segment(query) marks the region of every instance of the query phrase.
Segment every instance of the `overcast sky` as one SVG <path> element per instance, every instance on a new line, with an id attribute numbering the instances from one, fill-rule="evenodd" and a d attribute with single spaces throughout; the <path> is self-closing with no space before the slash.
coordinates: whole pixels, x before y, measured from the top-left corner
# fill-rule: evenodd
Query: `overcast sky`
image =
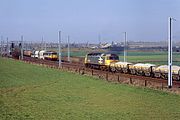
<path id="1" fill-rule="evenodd" d="M 113 41 L 117 42 L 123 40 L 123 32 L 126 31 L 128 35 L 128 40 L 135 41 L 163 41 L 167 39 L 167 35 L 168 17 L 171 16 L 175 18 L 176 20 L 173 25 L 174 25 L 174 39 L 180 41 L 180 0 L 0 0 L 0 35 L 4 37 L 4 40 L 7 36 L 11 40 L 19 40 L 21 35 L 24 35 L 25 40 L 32 41 L 41 41 L 42 35 L 46 41 L 52 41 L 56 42 L 58 39 L 58 31 L 62 30 L 63 42 L 66 42 L 67 35 L 70 35 L 71 41 L 78 43 L 87 42 L 93 43 L 98 42 L 98 35 L 101 35 L 101 42 L 109 42 Z"/>

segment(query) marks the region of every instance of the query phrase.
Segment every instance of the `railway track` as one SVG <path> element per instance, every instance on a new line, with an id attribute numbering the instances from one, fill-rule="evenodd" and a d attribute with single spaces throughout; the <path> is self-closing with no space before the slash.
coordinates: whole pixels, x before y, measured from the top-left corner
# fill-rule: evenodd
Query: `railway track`
<path id="1" fill-rule="evenodd" d="M 136 84 L 137 80 L 139 83 L 137 83 L 144 86 L 148 86 L 153 85 L 150 87 L 154 86 L 158 86 L 157 88 L 163 89 L 165 88 L 169 89 L 167 87 L 167 80 L 162 79 L 158 78 L 154 78 L 142 76 L 133 75 L 129 74 L 118 73 L 114 73 L 106 71 L 102 71 L 102 70 L 86 68 L 82 63 L 75 62 L 71 63 L 67 62 L 62 62 L 62 68 L 68 70 L 78 72 L 81 74 L 85 74 L 89 75 L 98 76 L 100 78 L 105 79 L 110 82 L 123 82 L 129 84 Z M 34 62 L 32 63 L 39 64 L 49 66 L 54 68 L 58 68 L 58 61 L 56 61 L 42 60 L 29 57 L 24 57 L 24 60 L 22 61 L 30 62 Z M 180 81 L 173 81 L 173 88 L 177 88 L 180 92 Z"/>

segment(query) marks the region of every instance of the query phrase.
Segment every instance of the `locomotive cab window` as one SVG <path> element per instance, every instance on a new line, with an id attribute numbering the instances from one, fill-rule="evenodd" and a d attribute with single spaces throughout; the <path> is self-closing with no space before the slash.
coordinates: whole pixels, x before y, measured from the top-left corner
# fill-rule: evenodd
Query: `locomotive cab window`
<path id="1" fill-rule="evenodd" d="M 116 55 L 112 55 L 107 58 L 110 60 L 119 60 L 119 57 Z"/>
<path id="2" fill-rule="evenodd" d="M 57 53 L 52 53 L 52 55 L 57 55 Z"/>

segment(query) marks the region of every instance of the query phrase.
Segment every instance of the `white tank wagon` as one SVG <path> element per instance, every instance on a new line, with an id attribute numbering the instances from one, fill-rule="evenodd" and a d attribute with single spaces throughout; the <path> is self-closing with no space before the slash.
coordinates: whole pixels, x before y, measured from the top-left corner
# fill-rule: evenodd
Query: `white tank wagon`
<path id="1" fill-rule="evenodd" d="M 35 51 L 33 49 L 31 56 L 29 56 L 35 58 Z"/>
<path id="2" fill-rule="evenodd" d="M 128 73 L 129 71 L 129 65 L 132 65 L 132 63 L 128 62 L 115 62 L 117 63 L 112 63 L 110 64 L 110 68 L 112 72 L 116 72 L 117 70 L 117 72 Z"/>
<path id="3" fill-rule="evenodd" d="M 157 67 L 153 69 L 154 75 L 155 77 L 159 78 L 168 79 L 168 66 L 167 65 L 163 65 L 158 67 Z M 173 80 L 180 80 L 180 66 L 172 66 L 172 74 Z"/>
<path id="4" fill-rule="evenodd" d="M 44 53 L 47 51 L 44 50 L 43 50 L 39 51 L 38 59 L 39 58 L 40 59 L 44 59 Z"/>
<path id="5" fill-rule="evenodd" d="M 130 73 L 136 75 L 134 74 L 139 75 L 145 76 L 143 75 L 148 76 L 153 76 L 153 70 L 156 66 L 157 65 L 147 63 L 143 64 L 145 63 L 138 63 L 136 64 L 132 65 L 134 64 L 130 65 L 129 64 L 129 69 Z"/>
<path id="6" fill-rule="evenodd" d="M 39 57 L 39 51 L 38 50 L 34 52 L 34 57 L 37 58 Z"/>

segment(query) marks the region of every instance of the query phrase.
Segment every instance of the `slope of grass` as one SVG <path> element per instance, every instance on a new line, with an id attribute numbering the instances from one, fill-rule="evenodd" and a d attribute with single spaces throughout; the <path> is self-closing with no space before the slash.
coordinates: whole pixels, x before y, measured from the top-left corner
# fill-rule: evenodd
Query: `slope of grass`
<path id="1" fill-rule="evenodd" d="M 180 96 L 166 93 L 158 91 L 127 86 L 125 85 L 113 84 L 97 79 L 91 77 L 83 76 L 74 73 L 70 73 L 52 69 L 44 68 L 39 66 L 26 64 L 12 60 L 0 58 L 0 118 L 3 120 L 25 119 L 48 120 L 56 119 L 75 120 L 82 120 L 86 119 L 99 120 L 136 119 L 150 119 L 180 119 Z"/>
<path id="2" fill-rule="evenodd" d="M 168 56 L 167 57 L 168 53 L 166 52 L 128 52 L 127 55 L 127 60 L 130 62 L 136 62 L 134 63 L 141 62 L 152 63 L 158 65 L 162 65 L 167 64 Z M 180 65 L 180 53 L 175 52 L 174 54 L 173 52 L 173 65 Z M 121 53 L 119 54 L 120 60 L 123 60 L 124 56 L 123 57 L 123 53 Z"/>

